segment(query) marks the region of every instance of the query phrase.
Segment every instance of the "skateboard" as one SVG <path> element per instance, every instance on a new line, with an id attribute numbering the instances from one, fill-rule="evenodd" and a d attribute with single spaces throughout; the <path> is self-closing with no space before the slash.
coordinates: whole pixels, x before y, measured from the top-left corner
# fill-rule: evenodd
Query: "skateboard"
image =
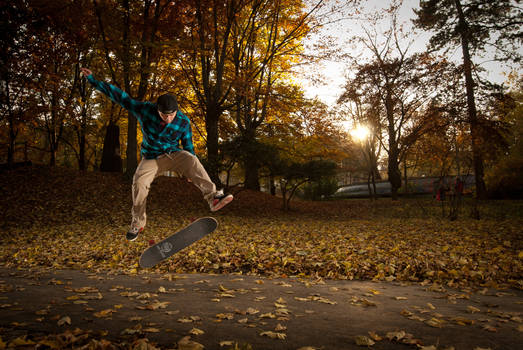
<path id="1" fill-rule="evenodd" d="M 213 217 L 205 217 L 196 220 L 184 228 L 175 233 L 145 250 L 141 256 L 139 262 L 140 266 L 144 268 L 149 268 L 159 263 L 207 235 L 213 232 L 218 227 L 218 223 Z"/>

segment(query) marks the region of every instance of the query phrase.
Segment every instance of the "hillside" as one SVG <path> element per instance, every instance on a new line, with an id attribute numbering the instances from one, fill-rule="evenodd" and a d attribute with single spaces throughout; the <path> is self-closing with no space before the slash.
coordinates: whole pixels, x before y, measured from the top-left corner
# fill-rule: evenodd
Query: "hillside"
<path id="1" fill-rule="evenodd" d="M 441 218 L 439 204 L 428 200 L 414 199 L 393 203 L 387 198 L 374 203 L 367 200 L 320 202 L 294 201 L 290 212 L 282 211 L 280 198 L 252 191 L 236 190 L 234 202 L 214 215 L 221 224 L 215 233 L 183 251 L 156 268 L 157 272 L 235 272 L 281 276 L 301 276 L 318 278 L 394 280 L 445 283 L 450 285 L 503 286 L 521 287 L 523 252 L 521 228 L 521 202 L 497 202 L 482 209 L 485 214 L 482 220 L 473 220 L 464 215 L 454 222 Z M 182 179 L 161 177 L 153 183 L 148 201 L 148 224 L 146 230 L 137 241 L 130 243 L 123 238 L 130 221 L 131 185 L 118 174 L 86 172 L 60 168 L 34 167 L 0 173 L 0 201 L 2 237 L 0 252 L 0 265 L 25 268 L 109 270 L 126 273 L 147 273 L 137 266 L 138 257 L 151 240 L 158 241 L 196 218 L 211 215 L 197 188 Z"/>

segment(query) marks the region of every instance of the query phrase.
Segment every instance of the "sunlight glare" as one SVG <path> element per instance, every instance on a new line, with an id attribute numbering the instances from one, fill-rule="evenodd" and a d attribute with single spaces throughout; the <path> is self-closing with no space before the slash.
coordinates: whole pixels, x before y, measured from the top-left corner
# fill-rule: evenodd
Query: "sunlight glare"
<path id="1" fill-rule="evenodd" d="M 362 141 L 364 141 L 368 137 L 370 133 L 369 129 L 366 126 L 360 125 L 353 129 L 352 129 L 350 133 L 353 138 L 361 142 Z"/>

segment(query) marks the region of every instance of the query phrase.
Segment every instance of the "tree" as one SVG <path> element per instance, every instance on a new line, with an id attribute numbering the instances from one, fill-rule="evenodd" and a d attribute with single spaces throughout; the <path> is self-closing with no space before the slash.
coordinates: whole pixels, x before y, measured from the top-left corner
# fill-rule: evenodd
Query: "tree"
<path id="1" fill-rule="evenodd" d="M 404 49 L 401 45 L 397 25 L 393 17 L 391 28 L 386 35 L 384 44 L 379 44 L 377 37 L 366 31 L 366 37 L 358 39 L 372 52 L 372 59 L 368 63 L 355 62 L 356 75 L 348 80 L 344 92 L 339 98 L 338 103 L 354 103 L 362 105 L 367 112 L 363 115 L 371 119 L 370 124 L 377 132 L 381 145 L 388 155 L 388 179 L 391 184 L 392 200 L 397 199 L 398 191 L 402 184 L 399 164 L 404 158 L 409 148 L 423 133 L 427 131 L 430 124 L 430 115 L 425 114 L 423 110 L 438 91 L 447 71 L 447 66 L 445 62 L 425 53 L 408 54 L 409 44 Z"/>
<path id="2" fill-rule="evenodd" d="M 12 168 L 14 161 L 16 141 L 21 128 L 27 121 L 27 114 L 29 89 L 31 81 L 28 78 L 29 61 L 30 53 L 22 46 L 30 40 L 29 29 L 23 25 L 27 23 L 30 17 L 30 11 L 27 5 L 24 1 L 13 1 L 7 6 L 2 6 L 0 10 L 0 15 L 3 19 L 1 23 L 0 29 L 3 34 L 0 39 L 0 125 L 7 127 L 8 131 L 5 140 L 7 140 L 7 166 Z"/>
<path id="3" fill-rule="evenodd" d="M 41 112 L 39 117 L 40 125 L 45 133 L 49 159 L 49 165 L 54 166 L 57 160 L 57 153 L 62 143 L 65 129 L 70 117 L 74 112 L 73 104 L 77 95 L 77 89 L 80 79 L 79 72 L 73 68 L 78 65 L 81 55 L 78 43 L 77 31 L 73 30 L 69 31 L 65 28 L 73 28 L 75 9 L 72 3 L 48 6 L 37 1 L 33 1 L 32 6 L 35 18 L 34 22 L 27 24 L 33 29 L 32 36 L 31 54 L 31 66 L 37 67 L 37 72 L 31 75 L 37 99 L 38 108 Z M 75 13 L 77 17 L 81 11 Z"/>
<path id="4" fill-rule="evenodd" d="M 256 143 L 259 128 L 266 120 L 268 114 L 277 114 L 276 108 L 283 99 L 294 105 L 290 100 L 302 98 L 301 94 L 297 94 L 289 82 L 289 73 L 292 66 L 302 49 L 301 42 L 310 29 L 308 24 L 310 15 L 316 9 L 320 2 L 308 12 L 304 12 L 303 3 L 299 1 L 272 1 L 260 0 L 254 2 L 249 9 L 238 16 L 232 28 L 232 63 L 234 67 L 233 99 L 234 103 L 233 115 L 235 123 L 245 143 Z M 244 164 L 245 174 L 245 187 L 259 191 L 260 186 L 258 177 L 259 167 L 255 157 L 247 157 Z"/>
<path id="5" fill-rule="evenodd" d="M 489 187 L 489 196 L 497 198 L 522 198 L 523 194 L 523 180 L 521 176 L 523 172 L 523 92 L 521 88 L 522 79 L 520 77 L 517 81 L 518 87 L 508 93 L 496 96 L 495 103 L 493 107 L 494 111 L 507 126 L 503 132 L 506 146 L 500 149 L 495 160 L 491 164 L 486 172 L 486 180 Z"/>
<path id="6" fill-rule="evenodd" d="M 215 183 L 219 183 L 219 141 L 224 115 L 236 114 L 232 117 L 236 121 L 241 133 L 249 139 L 255 138 L 256 130 L 265 119 L 272 90 L 286 69 L 276 69 L 283 68 L 283 60 L 299 52 L 299 39 L 306 33 L 310 15 L 323 1 L 318 0 L 309 12 L 305 12 L 303 2 L 292 0 L 269 1 L 265 0 L 229 0 L 225 1 L 209 0 L 192 0 L 187 16 L 183 17 L 185 28 L 179 40 L 180 54 L 177 61 L 191 85 L 194 95 L 198 102 L 197 111 L 204 116 L 209 174 Z M 247 174 L 249 184 L 256 188 L 255 171 L 253 175 Z"/>
<path id="7" fill-rule="evenodd" d="M 236 17 L 240 15 L 240 11 L 248 5 L 249 1 L 243 0 L 227 0 L 222 2 L 215 0 L 193 0 L 187 10 L 186 15 L 182 17 L 185 30 L 180 34 L 179 43 L 179 49 L 180 53 L 177 57 L 177 61 L 190 85 L 198 102 L 199 112 L 204 116 L 206 133 L 207 157 L 208 171 L 211 178 L 216 184 L 220 184 L 219 174 L 219 123 L 223 112 L 229 108 L 227 99 L 231 91 L 231 79 L 227 79 L 226 63 L 231 52 L 230 42 L 231 38 L 231 30 Z"/>
<path id="8" fill-rule="evenodd" d="M 138 100 L 144 100 L 149 87 L 149 80 L 154 66 L 161 56 L 161 49 L 157 43 L 161 24 L 168 25 L 161 22 L 161 18 L 166 22 L 169 17 L 165 10 L 175 11 L 176 7 L 167 2 L 163 3 L 159 0 L 148 0 L 137 2 L 122 0 L 121 4 L 111 3 L 98 4 L 97 0 L 93 0 L 94 7 L 98 22 L 99 33 L 102 39 L 106 62 L 109 72 L 114 84 L 122 86 L 125 91 Z M 137 122 L 136 117 L 128 112 L 128 121 L 126 159 L 126 176 L 131 178 L 137 166 Z M 109 28 L 112 32 L 111 36 L 120 35 L 121 41 L 108 39 L 105 23 L 112 21 L 117 13 L 120 17 L 121 23 L 120 30 L 115 32 L 113 27 Z M 122 68 L 121 73 L 123 84 L 118 84 L 117 72 L 112 57 L 116 56 L 121 63 Z M 137 86 L 136 93 L 133 92 L 133 86 Z M 108 22 L 107 15 L 112 18 Z"/>
<path id="9" fill-rule="evenodd" d="M 465 81 L 468 111 L 468 121 L 470 128 L 473 155 L 477 197 L 481 199 L 486 197 L 486 188 L 484 180 L 484 158 L 482 146 L 480 117 L 477 110 L 475 94 L 476 84 L 473 73 L 477 68 L 473 62 L 473 57 L 484 53 L 492 47 L 497 51 L 494 59 L 502 61 L 520 61 L 521 58 L 518 49 L 521 39 L 520 29 L 523 22 L 521 8 L 512 0 L 429 0 L 420 2 L 420 9 L 415 10 L 417 17 L 414 22 L 418 27 L 435 32 L 430 41 L 430 49 L 435 50 L 446 48 L 451 49 L 460 45 L 463 57 L 463 74 Z"/>
<path id="10" fill-rule="evenodd" d="M 290 208 L 290 202 L 300 187 L 306 183 L 314 181 L 319 182 L 325 178 L 331 177 L 335 175 L 336 165 L 334 162 L 326 160 L 313 160 L 303 163 L 291 162 L 284 160 L 279 160 L 277 165 L 275 164 L 277 174 L 281 176 L 280 183 L 280 188 L 282 197 L 283 209 L 288 211 Z"/>

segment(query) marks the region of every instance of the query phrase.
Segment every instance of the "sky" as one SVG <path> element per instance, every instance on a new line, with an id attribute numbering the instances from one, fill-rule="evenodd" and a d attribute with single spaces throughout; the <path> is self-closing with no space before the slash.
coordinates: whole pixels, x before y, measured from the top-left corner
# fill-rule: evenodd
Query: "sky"
<path id="1" fill-rule="evenodd" d="M 317 97 L 332 108 L 335 104 L 342 91 L 346 80 L 346 75 L 350 73 L 347 60 L 339 59 L 331 59 L 311 67 L 306 68 L 308 73 L 299 78 L 305 89 L 307 97 L 312 98 Z M 369 29 L 369 22 L 359 19 L 366 15 L 371 15 L 379 12 L 389 5 L 390 1 L 376 0 L 364 0 L 360 8 L 363 14 L 355 16 L 353 10 L 348 10 L 343 19 L 324 26 L 318 35 L 308 38 L 308 44 L 312 46 L 320 40 L 325 33 L 334 37 L 335 44 L 352 55 L 362 54 L 361 59 L 368 57 L 368 52 L 362 46 L 352 47 L 346 43 L 350 37 L 364 34 L 363 27 Z M 419 4 L 419 0 L 404 0 L 403 6 L 399 9 L 398 21 L 408 27 L 412 27 L 411 20 L 415 15 L 413 11 Z M 509 69 L 493 62 L 486 62 L 481 65 L 488 70 L 490 80 L 499 83 L 505 82 L 505 73 Z M 413 42 L 408 52 L 424 51 L 430 37 L 430 33 L 419 30 L 408 38 Z M 315 83 L 308 76 L 311 71 L 326 76 L 326 84 Z M 390 18 L 379 23 L 378 32 L 388 29 L 390 22 Z M 460 49 L 456 49 L 452 54 L 452 59 L 459 62 L 462 58 Z M 326 0 L 342 4 L 344 0 Z"/>

